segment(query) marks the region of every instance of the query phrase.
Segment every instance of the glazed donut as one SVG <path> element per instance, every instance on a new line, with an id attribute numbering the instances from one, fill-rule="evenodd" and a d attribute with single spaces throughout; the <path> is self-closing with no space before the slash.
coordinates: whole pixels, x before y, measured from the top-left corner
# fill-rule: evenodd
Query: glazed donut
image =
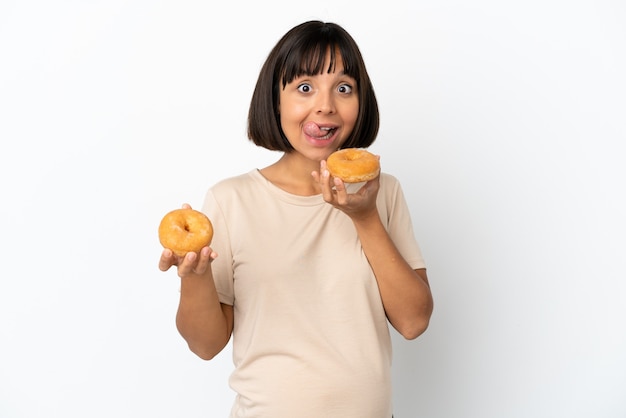
<path id="1" fill-rule="evenodd" d="M 378 157 L 371 153 L 363 149 L 353 148 L 346 148 L 332 153 L 327 159 L 327 168 L 331 175 L 340 179 L 346 183 L 355 183 L 368 181 L 378 177 L 380 170 L 380 165 Z"/>
<path id="2" fill-rule="evenodd" d="M 213 227 L 211 222 L 207 216 L 203 213 L 189 208 L 183 208 L 174 210 L 166 214 L 161 220 L 158 231 L 159 239 L 162 246 L 169 249 L 177 256 L 184 257 L 187 252 L 198 252 L 205 246 L 209 245 L 213 237 Z"/>

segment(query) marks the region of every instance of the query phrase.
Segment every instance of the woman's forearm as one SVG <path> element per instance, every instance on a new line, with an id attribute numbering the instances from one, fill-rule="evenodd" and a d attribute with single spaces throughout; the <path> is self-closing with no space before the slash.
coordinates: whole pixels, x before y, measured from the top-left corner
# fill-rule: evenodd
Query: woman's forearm
<path id="1" fill-rule="evenodd" d="M 176 324 L 180 333 L 187 342 L 192 352 L 204 359 L 209 360 L 219 353 L 229 341 L 232 330 L 232 306 L 222 305 L 219 301 L 216 289 L 212 278 L 209 273 L 201 276 L 197 275 L 189 275 L 181 279 L 181 285 L 180 300 L 176 318 Z"/>
<path id="2" fill-rule="evenodd" d="M 414 339 L 426 330 L 433 310 L 433 301 L 425 269 L 413 270 L 404 259 L 397 249 L 381 222 L 377 212 L 370 216 L 353 220 L 364 251 L 373 270 L 377 280 L 384 308 L 390 322 L 406 339 Z"/>

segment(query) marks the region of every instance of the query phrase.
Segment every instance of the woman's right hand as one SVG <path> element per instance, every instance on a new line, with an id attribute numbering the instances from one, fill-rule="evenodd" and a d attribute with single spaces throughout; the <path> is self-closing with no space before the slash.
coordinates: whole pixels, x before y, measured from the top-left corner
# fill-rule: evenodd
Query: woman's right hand
<path id="1" fill-rule="evenodd" d="M 162 251 L 158 266 L 160 270 L 165 272 L 174 266 L 177 266 L 178 274 L 181 278 L 193 274 L 201 276 L 205 274 L 210 268 L 210 263 L 218 256 L 210 247 L 206 246 L 199 253 L 189 252 L 183 257 L 175 255 L 171 250 L 166 248 Z"/>

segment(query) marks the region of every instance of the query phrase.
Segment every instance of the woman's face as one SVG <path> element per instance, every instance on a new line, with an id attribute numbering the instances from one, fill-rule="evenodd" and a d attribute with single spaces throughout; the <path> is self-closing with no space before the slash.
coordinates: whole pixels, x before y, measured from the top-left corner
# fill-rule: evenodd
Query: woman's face
<path id="1" fill-rule="evenodd" d="M 310 76 L 303 76 L 296 78 L 285 86 L 280 92 L 279 110 L 281 126 L 284 133 L 295 151 L 312 160 L 319 161 L 326 158 L 343 144 L 354 128 L 359 110 L 359 100 L 356 80 L 344 73 L 344 66 L 341 57 L 337 54 L 334 71 Z M 326 64 L 324 68 L 328 68 L 330 53 L 326 54 Z"/>

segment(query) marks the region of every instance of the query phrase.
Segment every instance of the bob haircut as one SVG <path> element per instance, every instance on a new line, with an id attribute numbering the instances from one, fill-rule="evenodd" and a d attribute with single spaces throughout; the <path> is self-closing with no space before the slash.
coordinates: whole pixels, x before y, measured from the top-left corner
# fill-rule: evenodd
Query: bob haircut
<path id="1" fill-rule="evenodd" d="M 271 150 L 289 153 L 294 149 L 287 139 L 280 124 L 279 105 L 280 90 L 299 76 L 320 74 L 324 71 L 330 72 L 334 71 L 337 51 L 343 61 L 345 74 L 356 80 L 359 103 L 359 110 L 354 129 L 340 148 L 366 148 L 375 141 L 379 127 L 379 113 L 377 100 L 359 48 L 350 34 L 337 24 L 318 21 L 310 21 L 295 26 L 284 35 L 271 51 L 260 72 L 252 98 L 248 115 L 248 138 L 258 146 Z M 326 54 L 330 50 L 330 61 L 324 69 Z"/>

